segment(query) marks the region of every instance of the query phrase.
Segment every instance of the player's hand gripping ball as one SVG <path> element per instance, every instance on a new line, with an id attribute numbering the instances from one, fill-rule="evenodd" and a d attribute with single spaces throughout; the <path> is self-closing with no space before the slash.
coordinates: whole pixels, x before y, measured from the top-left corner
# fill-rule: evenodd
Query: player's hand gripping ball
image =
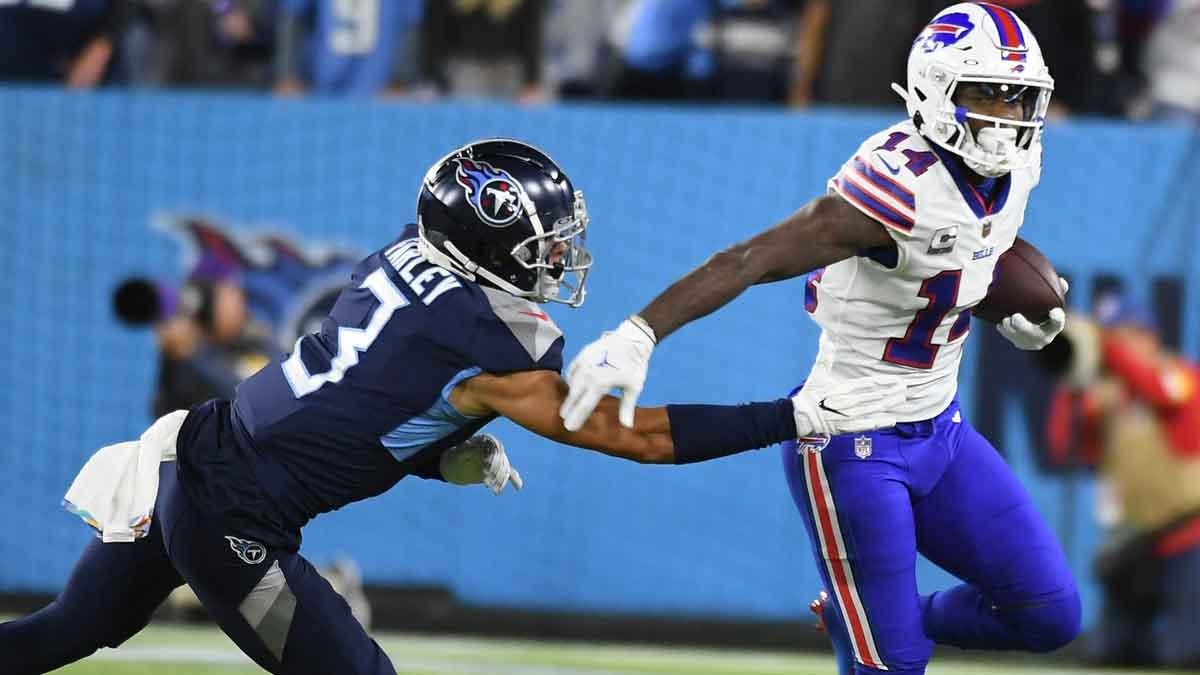
<path id="1" fill-rule="evenodd" d="M 996 324 L 999 331 L 1017 347 L 1026 350 L 1038 350 L 1049 344 L 1065 325 L 1065 295 L 1069 287 L 1045 256 L 1025 240 L 1018 238 L 1010 249 L 999 258 L 993 281 L 985 298 L 973 310 L 974 316 Z"/>
<path id="2" fill-rule="evenodd" d="M 1000 256 L 992 283 L 985 298 L 973 310 L 974 317 L 997 324 L 1011 315 L 1022 314 L 1033 323 L 1041 323 L 1047 320 L 1051 309 L 1064 307 L 1066 288 L 1050 261 L 1032 245 L 1018 237 L 1012 247 Z"/>

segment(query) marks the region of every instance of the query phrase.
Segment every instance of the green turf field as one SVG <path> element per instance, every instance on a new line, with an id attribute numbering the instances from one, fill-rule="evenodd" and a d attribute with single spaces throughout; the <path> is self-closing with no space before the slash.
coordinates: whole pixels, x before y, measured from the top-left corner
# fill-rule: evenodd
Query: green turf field
<path id="1" fill-rule="evenodd" d="M 624 674 L 775 675 L 836 675 L 829 655 L 810 654 L 570 643 L 558 643 L 384 634 L 377 636 L 400 672 L 430 675 L 620 675 Z M 208 627 L 159 627 L 148 629 L 118 650 L 105 650 L 83 662 L 54 672 L 72 675 L 218 675 L 259 672 L 222 634 Z M 941 658 L 929 670 L 930 675 L 1060 675 L 1108 672 L 1128 675 L 1134 671 L 1103 671 L 1080 669 L 1059 664 L 1045 665 L 1026 660 L 985 661 Z M 1160 675 L 1185 675 L 1183 671 L 1152 671 Z"/>

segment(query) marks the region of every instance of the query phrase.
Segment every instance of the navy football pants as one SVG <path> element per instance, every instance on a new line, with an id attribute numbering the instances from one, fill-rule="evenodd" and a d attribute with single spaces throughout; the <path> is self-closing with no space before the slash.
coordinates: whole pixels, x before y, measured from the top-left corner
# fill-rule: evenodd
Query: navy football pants
<path id="1" fill-rule="evenodd" d="M 0 672 L 10 675 L 41 674 L 88 656 L 101 647 L 117 646 L 139 631 L 170 592 L 186 580 L 223 631 L 261 667 L 273 673 L 372 675 L 395 673 L 389 659 L 353 617 L 348 605 L 301 555 L 241 544 L 242 556 L 226 535 L 237 536 L 215 528 L 200 516 L 177 486 L 175 463 L 163 463 L 153 525 L 148 536 L 133 543 L 89 543 L 60 596 L 47 607 L 25 618 L 0 625 Z"/>
<path id="2" fill-rule="evenodd" d="M 936 418 L 866 434 L 834 437 L 825 448 L 795 441 L 783 446 L 783 465 L 792 496 L 805 521 L 821 576 L 833 602 L 825 614 L 843 673 L 924 673 L 934 643 L 979 649 L 1049 651 L 1065 645 L 1078 634 L 1081 610 L 1078 593 L 1062 549 L 1011 470 L 992 446 L 964 420 L 956 402 Z M 915 573 L 917 552 L 967 583 L 923 597 L 918 591 Z"/>

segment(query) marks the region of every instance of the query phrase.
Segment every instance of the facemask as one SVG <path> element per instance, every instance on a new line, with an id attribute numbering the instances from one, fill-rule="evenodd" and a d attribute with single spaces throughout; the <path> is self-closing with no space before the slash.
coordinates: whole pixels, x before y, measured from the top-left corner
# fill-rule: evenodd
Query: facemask
<path id="1" fill-rule="evenodd" d="M 972 146 L 965 149 L 964 158 L 965 163 L 973 172 L 986 177 L 999 177 L 1009 172 L 1016 157 L 1018 132 L 1014 127 L 994 126 L 985 127 L 977 132 Z"/>
<path id="2" fill-rule="evenodd" d="M 561 278 L 556 278 L 547 273 L 543 272 L 540 276 L 538 282 L 538 291 L 541 298 L 555 298 L 559 296 L 561 282 Z"/>

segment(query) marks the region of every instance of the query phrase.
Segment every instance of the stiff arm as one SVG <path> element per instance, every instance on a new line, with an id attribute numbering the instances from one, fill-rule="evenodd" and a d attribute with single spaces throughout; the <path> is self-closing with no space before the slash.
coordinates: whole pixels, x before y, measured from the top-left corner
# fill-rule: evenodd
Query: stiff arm
<path id="1" fill-rule="evenodd" d="M 463 381 L 450 394 L 450 403 L 463 414 L 478 416 L 501 414 L 545 438 L 642 463 L 689 463 L 705 461 L 775 444 L 798 437 L 801 427 L 808 433 L 812 430 L 813 403 L 802 396 L 736 405 L 676 404 L 653 408 L 637 408 L 628 426 L 619 419 L 618 399 L 605 397 L 596 404 L 596 413 L 577 429 L 568 429 L 556 412 L 567 398 L 567 385 L 556 372 L 541 370 L 498 375 L 484 374 Z M 869 381 L 854 382 L 826 397 L 830 405 L 851 411 L 857 419 L 847 420 L 854 430 L 895 423 L 877 416 L 905 399 L 902 385 L 868 377 Z"/>
<path id="2" fill-rule="evenodd" d="M 867 216 L 835 193 L 813 200 L 776 225 L 747 240 L 715 254 L 703 264 L 670 286 L 639 313 L 660 341 L 681 327 L 718 309 L 731 301 L 752 285 L 789 279 L 854 256 L 864 249 L 893 245 L 893 240 L 883 225 Z"/>
<path id="3" fill-rule="evenodd" d="M 614 388 L 622 390 L 620 423 L 632 426 L 632 412 L 645 381 L 650 354 L 655 344 L 682 326 L 725 305 L 753 285 L 789 279 L 858 254 L 865 249 L 895 245 L 885 226 L 864 214 L 841 197 L 833 194 L 817 198 L 772 228 L 720 252 L 668 288 L 639 313 L 583 348 L 566 371 L 570 391 L 559 412 L 567 429 L 579 429 L 603 397 Z"/>

